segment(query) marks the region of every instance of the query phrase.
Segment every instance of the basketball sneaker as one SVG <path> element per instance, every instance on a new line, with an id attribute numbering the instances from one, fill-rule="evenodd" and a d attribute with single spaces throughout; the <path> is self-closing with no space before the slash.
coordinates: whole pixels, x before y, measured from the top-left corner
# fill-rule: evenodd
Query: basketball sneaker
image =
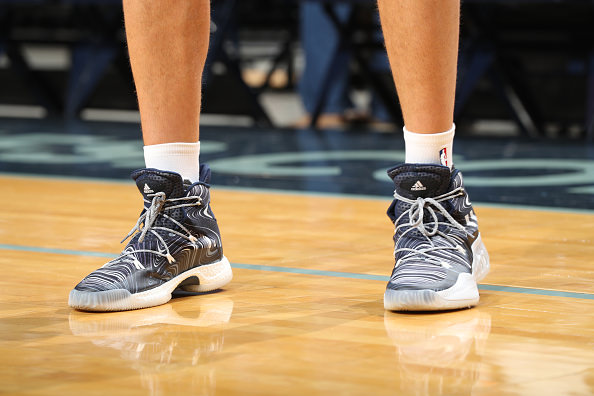
<path id="1" fill-rule="evenodd" d="M 192 184 L 183 181 L 179 174 L 155 169 L 143 169 L 133 172 L 132 176 L 144 200 L 144 208 L 136 224 L 124 240 L 132 238 L 120 255 L 84 278 L 70 293 L 69 304 L 73 308 L 90 311 L 121 311 L 156 306 L 170 301 L 173 290 L 178 288 L 193 292 L 203 292 L 217 289 L 230 282 L 232 275 L 230 264 L 223 254 L 220 234 L 216 220 L 210 206 L 210 168 L 206 165 L 200 165 L 200 182 Z"/>
<path id="2" fill-rule="evenodd" d="M 459 309 L 476 305 L 479 300 L 477 282 L 487 275 L 489 268 L 489 257 L 478 229 L 477 218 L 464 188 L 462 174 L 457 169 L 451 170 L 447 166 L 416 164 L 402 164 L 387 171 L 395 185 L 394 200 L 388 210 L 388 215 L 395 225 L 394 242 L 395 265 L 384 295 L 384 305 L 386 309 L 400 311 L 417 311 Z"/>

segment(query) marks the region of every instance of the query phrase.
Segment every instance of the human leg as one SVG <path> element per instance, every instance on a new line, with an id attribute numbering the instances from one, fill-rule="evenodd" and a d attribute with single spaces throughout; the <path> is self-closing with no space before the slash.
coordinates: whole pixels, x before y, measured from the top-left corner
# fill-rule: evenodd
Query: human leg
<path id="1" fill-rule="evenodd" d="M 460 0 L 379 0 L 378 5 L 388 54 L 403 113 L 404 120 L 408 130 L 418 133 L 435 133 L 449 130 L 452 127 L 456 78 L 459 26 Z"/>
<path id="2" fill-rule="evenodd" d="M 136 86 L 144 141 L 145 160 L 148 168 L 165 169 L 180 173 L 183 177 L 192 181 L 198 181 L 199 145 L 199 124 L 203 67 L 207 56 L 210 31 L 210 2 L 204 0 L 194 1 L 164 0 L 147 2 L 131 0 L 123 0 L 126 32 L 131 64 Z"/>
<path id="3" fill-rule="evenodd" d="M 178 142 L 198 142 L 202 75 L 208 49 L 210 30 L 210 4 L 208 0 L 187 1 L 173 0 L 146 1 L 124 0 L 126 33 L 131 65 L 136 86 L 145 145 Z"/>
<path id="4" fill-rule="evenodd" d="M 144 200 L 144 208 L 137 223 L 126 238 L 132 237 L 123 252 L 116 258 L 83 279 L 70 294 L 69 305 L 78 309 L 93 311 L 115 311 L 142 308 L 162 304 L 170 300 L 172 292 L 179 287 L 191 291 L 208 291 L 221 287 L 231 280 L 231 267 L 223 254 L 219 230 L 210 206 L 209 180 L 211 170 L 205 165 L 199 166 L 198 129 L 201 93 L 201 76 L 208 47 L 210 21 L 208 0 L 193 1 L 159 0 L 144 2 L 124 0 L 125 19 L 131 63 L 137 90 L 145 148 L 146 169 L 135 171 L 132 176 Z"/>
<path id="5" fill-rule="evenodd" d="M 380 15 L 389 58 L 405 121 L 406 163 L 387 171 L 395 184 L 395 200 L 387 211 L 396 228 L 394 236 L 396 263 L 384 299 L 385 308 L 393 310 L 438 310 L 468 307 L 477 304 L 479 297 L 476 282 L 486 275 L 489 267 L 488 255 L 481 240 L 475 215 L 464 187 L 461 173 L 454 169 L 451 159 L 454 133 L 453 118 L 459 26 L 459 0 L 379 0 Z"/>

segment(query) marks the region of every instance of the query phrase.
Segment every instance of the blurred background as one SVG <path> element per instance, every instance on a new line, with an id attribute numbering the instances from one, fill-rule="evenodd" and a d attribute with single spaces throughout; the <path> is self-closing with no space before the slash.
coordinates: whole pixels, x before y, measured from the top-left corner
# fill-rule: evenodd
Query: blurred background
<path id="1" fill-rule="evenodd" d="M 402 123 L 379 28 L 376 7 L 374 1 L 213 0 L 212 39 L 205 79 L 204 124 L 290 128 L 367 128 L 385 131 L 398 131 Z M 574 0 L 468 0 L 463 2 L 462 33 L 456 113 L 459 134 L 583 139 L 594 140 L 594 1 Z M 127 58 L 121 3 L 116 0 L 23 0 L 13 1 L 1 0 L 0 8 L 0 116 L 97 120 L 138 120 L 132 77 Z"/>
<path id="2" fill-rule="evenodd" d="M 203 114 L 201 118 L 201 160 L 212 165 L 214 185 L 231 188 L 253 188 L 390 198 L 393 187 L 384 170 L 404 159 L 401 114 L 384 47 L 375 0 L 212 0 L 210 50 L 204 75 Z M 479 203 L 594 209 L 594 0 L 467 0 L 463 2 L 455 121 L 457 125 L 454 161 L 464 171 L 471 196 Z M 144 166 L 141 134 L 133 81 L 128 60 L 121 0 L 0 0 L 0 174 L 128 180 L 130 171 Z"/>

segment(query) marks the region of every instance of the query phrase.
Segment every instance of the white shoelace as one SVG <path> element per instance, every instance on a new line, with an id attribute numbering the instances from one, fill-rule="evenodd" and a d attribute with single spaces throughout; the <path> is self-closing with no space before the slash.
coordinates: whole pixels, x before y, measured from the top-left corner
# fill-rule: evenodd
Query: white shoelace
<path id="1" fill-rule="evenodd" d="M 442 205 L 443 204 L 439 203 L 465 194 L 461 186 L 451 191 L 442 195 L 432 198 L 425 198 L 419 197 L 415 200 L 404 197 L 395 192 L 394 197 L 398 200 L 411 204 L 410 208 L 405 211 L 399 216 L 395 222 L 396 225 L 405 215 L 409 214 L 409 222 L 397 225 L 395 229 L 395 233 L 405 227 L 410 227 L 402 233 L 400 239 L 413 230 L 417 230 L 426 238 L 429 243 L 430 247 L 417 249 L 403 247 L 399 248 L 394 251 L 395 256 L 401 252 L 409 252 L 397 261 L 395 265 L 396 267 L 406 261 L 411 259 L 415 256 L 420 255 L 424 257 L 427 262 L 438 265 L 448 265 L 429 253 L 441 250 L 451 250 L 464 251 L 459 244 L 462 240 L 439 231 L 439 226 L 442 225 L 452 226 L 468 234 L 464 226 L 454 219 Z M 439 235 L 452 244 L 452 246 L 436 246 L 431 237 Z M 433 221 L 423 223 L 425 211 L 429 213 Z M 436 213 L 441 213 L 447 221 L 439 221 Z"/>
<path id="2" fill-rule="evenodd" d="M 177 235 L 193 243 L 198 240 L 186 227 L 176 220 L 163 212 L 183 207 L 199 206 L 202 205 L 202 199 L 197 196 L 192 196 L 166 199 L 165 193 L 161 192 L 156 192 L 158 193 L 146 195 L 153 198 L 151 201 L 144 199 L 145 204 L 144 208 L 145 210 L 140 216 L 135 225 L 122 241 L 122 243 L 137 232 L 141 232 L 138 241 L 142 243 L 146 236 L 149 232 L 155 236 L 164 247 L 163 251 L 148 249 L 134 249 L 124 252 L 118 257 L 107 264 L 117 260 L 122 257 L 142 252 L 149 252 L 167 258 L 169 263 L 176 262 L 170 252 L 169 247 L 162 237 L 156 230 L 160 230 Z M 159 214 L 175 224 L 188 234 L 187 235 L 167 227 L 157 226 L 153 225 Z M 196 202 L 178 204 L 164 207 L 165 203 L 172 203 L 184 201 L 192 201 L 197 200 Z M 150 204 L 147 208 L 146 204 Z"/>

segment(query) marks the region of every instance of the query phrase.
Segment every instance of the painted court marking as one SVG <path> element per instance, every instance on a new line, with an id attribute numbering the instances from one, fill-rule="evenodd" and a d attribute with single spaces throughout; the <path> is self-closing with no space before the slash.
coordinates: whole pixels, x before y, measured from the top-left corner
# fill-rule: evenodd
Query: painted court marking
<path id="1" fill-rule="evenodd" d="M 389 276 L 333 271 L 329 271 L 290 267 L 280 267 L 263 265 L 236 263 L 232 263 L 232 268 L 264 271 L 290 273 L 354 279 L 385 281 L 389 281 Z M 594 294 L 569 292 L 544 289 L 516 287 L 496 285 L 479 284 L 478 289 L 483 290 L 550 296 L 594 300 Z M 103 252 L 85 251 L 15 245 L 7 244 L 0 244 L 0 250 L 10 250 L 27 252 L 69 255 L 91 257 L 114 258 L 118 255 Z"/>

